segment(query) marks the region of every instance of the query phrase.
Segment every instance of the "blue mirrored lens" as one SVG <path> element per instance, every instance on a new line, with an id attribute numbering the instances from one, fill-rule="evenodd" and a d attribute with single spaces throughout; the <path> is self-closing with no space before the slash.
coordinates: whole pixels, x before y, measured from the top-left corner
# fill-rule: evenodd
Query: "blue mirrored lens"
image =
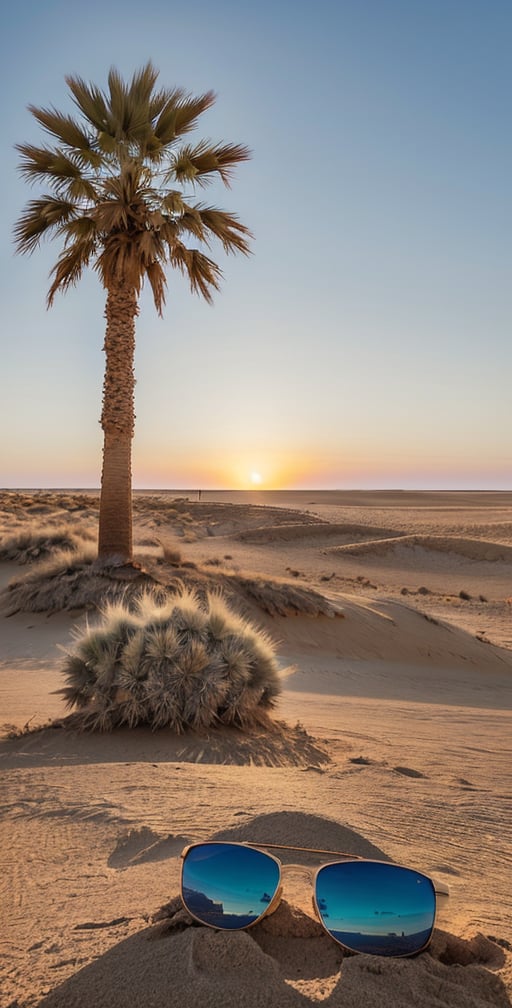
<path id="1" fill-rule="evenodd" d="M 249 926 L 265 913 L 279 886 L 280 872 L 278 863 L 268 855 L 255 849 L 228 843 L 206 843 L 191 848 L 186 854 L 182 869 L 182 900 L 191 914 L 206 924 L 222 929 L 240 929 Z"/>
<path id="2" fill-rule="evenodd" d="M 429 878 L 413 870 L 385 863 L 360 861 L 330 864 L 320 869 L 317 877 L 315 894 L 318 911 L 325 927 L 336 940 L 353 951 L 378 955 L 401 956 L 412 955 L 424 948 L 429 942 L 434 924 L 436 903 L 434 886 Z"/>

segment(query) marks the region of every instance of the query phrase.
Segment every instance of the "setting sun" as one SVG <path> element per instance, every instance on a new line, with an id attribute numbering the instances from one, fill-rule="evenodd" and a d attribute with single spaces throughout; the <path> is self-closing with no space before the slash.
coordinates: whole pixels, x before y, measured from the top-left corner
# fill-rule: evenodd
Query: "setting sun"
<path id="1" fill-rule="evenodd" d="M 250 478 L 252 483 L 256 485 L 257 485 L 261 484 L 262 480 L 262 475 L 258 472 L 254 472 L 254 470 L 251 474 Z"/>

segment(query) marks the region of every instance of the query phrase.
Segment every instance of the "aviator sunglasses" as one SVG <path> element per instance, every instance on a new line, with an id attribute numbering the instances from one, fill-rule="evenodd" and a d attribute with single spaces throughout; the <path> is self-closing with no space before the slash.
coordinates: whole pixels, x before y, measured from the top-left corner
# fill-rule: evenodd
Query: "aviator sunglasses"
<path id="1" fill-rule="evenodd" d="M 272 844 L 257 846 L 249 842 L 201 842 L 186 847 L 182 853 L 181 896 L 185 908 L 198 922 L 214 928 L 230 931 L 249 928 L 276 909 L 280 901 L 282 871 L 293 869 L 308 872 L 313 886 L 315 910 L 322 925 L 329 935 L 347 950 L 357 953 L 399 957 L 416 955 L 427 947 L 431 939 L 436 916 L 436 890 L 432 879 L 418 871 L 387 862 L 368 860 L 349 854 Z M 278 858 L 267 852 L 266 848 L 312 854 L 328 854 L 344 859 L 325 862 L 316 870 L 300 865 L 282 865 Z M 438 887 L 437 892 L 448 895 L 447 889 Z"/>

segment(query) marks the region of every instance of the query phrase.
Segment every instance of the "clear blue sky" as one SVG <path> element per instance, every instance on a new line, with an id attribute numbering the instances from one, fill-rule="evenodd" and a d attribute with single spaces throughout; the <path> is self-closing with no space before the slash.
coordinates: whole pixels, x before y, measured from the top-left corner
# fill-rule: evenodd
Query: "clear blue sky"
<path id="1" fill-rule="evenodd" d="M 159 319 L 145 291 L 137 325 L 135 487 L 249 487 L 259 474 L 261 487 L 323 487 L 512 488 L 512 197 L 512 2 L 506 0 L 283 0 L 197 2 L 92 0 L 86 5 L 24 0 L 12 5 L 1 43 L 3 178 L 1 245 L 3 377 L 1 403 L 0 486 L 98 486 L 102 435 L 100 425 L 104 294 L 94 273 L 46 311 L 49 272 L 59 249 L 49 242 L 30 258 L 13 255 L 12 222 L 35 193 L 17 176 L 15 142 L 42 142 L 44 135 L 25 107 L 30 103 L 73 110 L 63 76 L 75 73 L 104 87 L 111 64 L 128 77 L 150 58 L 160 71 L 160 84 L 218 93 L 216 106 L 203 116 L 196 135 L 248 144 L 253 160 L 239 168 L 232 190 L 214 190 L 212 202 L 236 212 L 256 235 L 251 258 L 218 256 L 226 278 L 212 308 L 191 295 L 182 275 L 170 275 L 164 319 Z"/>

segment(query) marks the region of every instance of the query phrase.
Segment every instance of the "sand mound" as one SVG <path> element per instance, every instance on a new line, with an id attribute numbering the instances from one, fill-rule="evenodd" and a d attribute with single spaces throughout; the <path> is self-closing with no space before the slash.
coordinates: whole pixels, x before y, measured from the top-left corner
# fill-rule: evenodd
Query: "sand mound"
<path id="1" fill-rule="evenodd" d="M 355 1008 L 380 1008 L 385 1003 L 397 1008 L 431 1008 L 435 1004 L 459 1008 L 504 1008 L 508 1001 L 504 985 L 496 972 L 507 962 L 504 950 L 481 934 L 467 940 L 437 929 L 430 949 L 415 959 L 377 959 L 371 956 L 350 956 L 325 933 L 310 911 L 310 887 L 301 875 L 298 886 L 308 910 L 287 901 L 288 885 L 285 881 L 285 896 L 276 912 L 246 932 L 223 933 L 198 925 L 182 910 L 177 894 L 153 916 L 156 922 L 123 939 L 53 989 L 39 1003 L 39 1008 L 72 1008 L 91 1003 L 97 1008 L 123 1008 L 136 1002 L 158 1008 L 219 1008 L 303 1008 L 325 1002 Z M 239 830 L 222 831 L 213 839 L 252 839 L 343 850 L 364 856 L 387 858 L 384 852 L 369 843 L 362 834 L 318 816 L 284 812 L 257 817 Z M 81 928 L 114 928 L 124 923 L 122 918 L 80 924 Z M 176 843 L 169 843 L 168 857 L 175 856 Z M 159 843 L 149 832 L 146 838 L 153 847 Z"/>
<path id="2" fill-rule="evenodd" d="M 390 552 L 396 553 L 400 551 L 403 555 L 417 547 L 425 551 L 458 555 L 466 559 L 477 561 L 492 561 L 512 563 L 512 546 L 482 540 L 454 537 L 427 535 L 404 536 L 385 539 L 380 539 L 355 544 L 332 547 L 325 551 L 330 555 L 343 554 L 358 556 L 383 556 Z"/>
<path id="3" fill-rule="evenodd" d="M 383 1003 L 398 1008 L 431 1008 L 435 1004 L 459 1008 L 505 1008 L 508 1000 L 503 982 L 488 967 L 505 959 L 500 949 L 482 936 L 472 942 L 441 934 L 430 950 L 416 960 L 378 960 L 368 956 L 343 957 L 335 943 L 304 914 L 283 902 L 274 915 L 249 931 L 226 934 L 202 927 L 186 926 L 180 931 L 152 941 L 153 929 L 145 930 L 121 942 L 40 1000 L 38 1008 L 77 1008 L 88 1003 L 98 1008 L 125 1008 L 130 1004 L 150 1004 L 152 1008 L 219 1008 L 304 1008 L 324 1002 L 349 1008 L 382 1008 Z M 449 947 L 453 963 L 445 966 L 439 950 Z"/>
<path id="4" fill-rule="evenodd" d="M 512 652 L 486 643 L 462 629 L 434 619 L 398 601 L 366 601 L 359 596 L 343 595 L 343 620 L 333 620 L 320 615 L 315 619 L 269 619 L 262 616 L 261 623 L 271 631 L 274 638 L 280 641 L 279 652 L 291 662 L 303 655 L 302 666 L 308 656 L 334 656 L 325 666 L 331 668 L 351 660 L 396 663 L 398 669 L 418 668 L 414 686 L 422 696 L 432 699 L 436 693 L 445 691 L 439 675 L 425 676 L 425 668 L 463 670 L 477 669 L 479 677 L 492 670 L 503 675 L 503 703 L 509 705 L 510 674 L 512 670 Z M 318 680 L 316 688 L 335 693 L 352 690 L 353 684 L 341 675 L 338 690 L 334 681 L 323 687 Z M 398 674 L 395 684 L 391 676 L 385 685 L 386 691 L 405 689 L 406 685 Z M 301 672 L 288 684 L 290 688 L 312 688 L 300 686 Z M 364 692 L 367 687 L 363 678 L 359 687 Z"/>
<path id="5" fill-rule="evenodd" d="M 95 609 L 106 602 L 117 602 L 139 592 L 145 587 L 151 587 L 154 581 L 145 572 L 122 568 L 112 569 L 108 571 L 97 570 L 94 566 L 92 556 L 86 559 L 72 551 L 64 551 L 55 554 L 50 560 L 34 565 L 27 573 L 13 578 L 0 594 L 0 605 L 9 616 L 19 612 L 43 612 L 52 613 L 65 610 L 80 609 Z"/>
<path id="6" fill-rule="evenodd" d="M 189 731 L 179 736 L 166 728 L 155 732 L 143 727 L 116 729 L 107 735 L 97 733 L 93 736 L 76 729 L 72 715 L 46 727 L 25 733 L 16 738 L 4 738 L 0 743 L 0 759 L 3 770 L 54 765 L 59 762 L 71 765 L 118 763 L 125 761 L 128 753 L 131 761 L 145 763 L 187 763 L 211 765 L 220 765 L 283 767 L 317 767 L 329 763 L 330 757 L 325 746 L 315 740 L 300 726 L 292 727 L 281 721 L 270 721 L 264 729 L 240 730 L 227 726 L 200 734 Z"/>
<path id="7" fill-rule="evenodd" d="M 256 608 L 268 614 L 284 616 L 300 614 L 333 616 L 340 613 L 340 607 L 312 589 L 284 581 L 189 566 L 166 565 L 147 556 L 145 568 L 123 567 L 105 570 L 97 569 L 91 561 L 84 563 L 80 556 L 68 551 L 56 554 L 51 561 L 35 565 L 24 575 L 13 578 L 0 594 L 0 604 L 9 616 L 19 612 L 52 612 L 75 609 L 96 609 L 107 602 L 115 602 L 136 597 L 146 588 L 153 588 L 165 595 L 176 592 L 183 586 L 197 591 L 203 597 L 207 592 L 221 589 L 232 603 L 250 609 Z"/>
<path id="8" fill-rule="evenodd" d="M 299 812 L 283 811 L 258 816 L 240 826 L 220 832 L 210 839 L 236 842 L 251 841 L 261 844 L 270 843 L 294 846 L 295 844 L 316 849 L 320 841 L 322 847 L 330 851 L 338 851 L 362 857 L 389 860 L 385 852 L 370 842 L 363 836 L 347 826 L 323 817 Z M 295 863 L 297 856 L 294 851 L 275 852 L 283 863 Z"/>
<path id="9" fill-rule="evenodd" d="M 164 527 L 177 533 L 180 537 L 184 537 L 193 530 L 200 537 L 208 536 L 212 537 L 229 536 L 244 530 L 267 525 L 278 526 L 295 522 L 299 516 L 302 523 L 307 525 L 321 523 L 321 519 L 314 515 L 290 509 L 260 505 L 205 501 L 196 501 L 185 498 L 167 500 L 160 495 L 139 497 L 135 495 L 133 501 L 134 516 L 150 517 L 152 525 L 158 528 Z"/>
<path id="10" fill-rule="evenodd" d="M 261 543 L 284 542 L 288 543 L 323 540 L 332 538 L 349 543 L 355 543 L 361 541 L 399 537 L 406 534 L 393 529 L 345 523 L 341 524 L 323 522 L 316 524 L 295 523 L 290 524 L 268 525 L 240 532 L 236 538 L 240 541 L 252 543 Z"/>

